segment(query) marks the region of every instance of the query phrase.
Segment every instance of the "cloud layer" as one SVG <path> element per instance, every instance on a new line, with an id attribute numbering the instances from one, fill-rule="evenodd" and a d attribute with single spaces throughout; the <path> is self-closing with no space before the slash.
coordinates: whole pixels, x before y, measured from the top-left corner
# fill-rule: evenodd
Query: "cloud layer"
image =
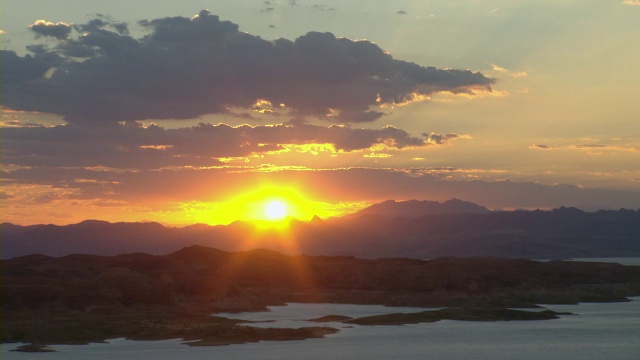
<path id="1" fill-rule="evenodd" d="M 85 24 L 73 25 L 38 21 L 30 27 L 35 34 L 56 39 L 58 44 L 51 49 L 41 45 L 29 46 L 34 55 L 19 56 L 10 51 L 3 51 L 3 105 L 16 110 L 38 111 L 62 115 L 69 122 L 95 125 L 127 120 L 158 119 L 193 119 L 205 114 L 229 112 L 230 108 L 251 109 L 260 99 L 279 105 L 295 114 L 329 118 L 341 123 L 371 121 L 383 115 L 381 107 L 423 99 L 437 92 L 465 93 L 469 94 L 490 91 L 493 80 L 478 72 L 427 67 L 395 59 L 370 41 L 355 41 L 328 33 L 309 32 L 293 41 L 282 39 L 270 41 L 239 31 L 238 25 L 223 20 L 205 10 L 192 18 L 172 17 L 140 21 L 138 25 L 146 31 L 146 35 L 136 38 L 129 35 L 129 25 L 98 17 Z"/>
<path id="2" fill-rule="evenodd" d="M 568 185 L 546 185 L 532 182 L 492 181 L 467 181 L 445 180 L 441 169 L 414 171 L 402 171 L 387 169 L 350 168 L 346 169 L 266 172 L 220 169 L 204 169 L 121 171 L 86 169 L 48 168 L 32 168 L 0 173 L 13 186 L 24 184 L 52 186 L 49 190 L 30 202 L 41 202 L 87 200 L 109 204 L 142 204 L 153 205 L 194 201 L 227 201 L 230 194 L 243 193 L 259 184 L 274 184 L 297 187 L 304 183 L 304 191 L 309 197 L 330 202 L 355 201 L 379 202 L 388 199 L 424 199 L 444 201 L 455 197 L 475 202 L 493 209 L 516 208 L 544 208 L 566 206 L 574 206 L 589 210 L 601 209 L 604 203 L 609 207 L 637 209 L 640 198 L 640 193 L 620 190 L 591 189 Z M 15 197 L 9 185 L 4 197 Z M 28 203 L 20 198 L 15 198 L 17 202 Z"/>
<path id="3" fill-rule="evenodd" d="M 238 126 L 201 124 L 193 127 L 174 129 L 167 129 L 154 125 L 144 127 L 135 121 L 106 128 L 100 128 L 72 125 L 49 127 L 19 127 L 3 129 L 3 164 L 8 165 L 39 167 L 105 167 L 121 169 L 154 169 L 174 167 L 201 167 L 221 165 L 220 158 L 241 157 L 281 150 L 284 145 L 329 144 L 337 151 L 347 152 L 367 149 L 379 145 L 392 149 L 414 148 L 443 144 L 459 136 L 455 134 L 423 134 L 423 138 L 413 137 L 403 130 L 390 126 L 380 129 L 359 129 L 336 125 L 326 127 L 297 122 L 271 126 Z"/>

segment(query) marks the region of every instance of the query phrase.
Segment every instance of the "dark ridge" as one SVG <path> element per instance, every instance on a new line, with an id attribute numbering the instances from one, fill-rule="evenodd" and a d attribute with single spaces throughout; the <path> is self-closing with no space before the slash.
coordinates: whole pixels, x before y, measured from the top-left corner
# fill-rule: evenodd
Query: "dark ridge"
<path id="1" fill-rule="evenodd" d="M 309 223 L 290 218 L 286 220 L 287 232 L 269 227 L 269 222 L 238 221 L 226 226 L 211 226 L 200 224 L 178 228 L 165 227 L 157 223 L 112 223 L 90 220 L 68 226 L 42 225 L 25 227 L 4 223 L 0 228 L 0 250 L 3 259 L 35 254 L 58 257 L 76 253 L 99 255 L 114 255 L 131 253 L 168 254 L 190 245 L 213 247 L 225 251 L 244 251 L 260 248 L 291 254 L 355 256 L 365 258 L 410 258 L 427 259 L 450 256 L 465 257 L 488 256 L 513 258 L 558 259 L 600 257 L 640 257 L 640 211 L 627 210 L 587 212 L 574 208 L 561 208 L 550 211 L 511 211 L 485 212 L 485 208 L 472 212 L 407 216 L 400 216 L 403 212 L 389 209 L 400 209 L 413 211 L 414 207 L 424 208 L 424 204 L 441 208 L 446 205 L 459 211 L 479 206 L 454 199 L 444 203 L 417 201 L 400 202 L 388 201 L 371 207 L 353 215 L 325 220 L 315 217 Z M 384 211 L 372 211 L 381 207 Z"/>
<path id="2" fill-rule="evenodd" d="M 378 215 L 386 217 L 407 217 L 414 218 L 429 215 L 456 214 L 485 214 L 490 212 L 490 210 L 482 206 L 469 202 L 464 201 L 457 199 L 452 199 L 441 203 L 434 201 L 430 201 L 426 200 L 422 201 L 415 200 L 401 201 L 390 200 L 377 204 L 372 205 L 349 216 L 350 217 L 356 217 L 366 215 Z"/>

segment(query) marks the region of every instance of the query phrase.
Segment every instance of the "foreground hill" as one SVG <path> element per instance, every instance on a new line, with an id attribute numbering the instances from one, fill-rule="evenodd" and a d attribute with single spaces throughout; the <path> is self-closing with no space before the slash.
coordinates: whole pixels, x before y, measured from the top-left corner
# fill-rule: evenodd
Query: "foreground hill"
<path id="1" fill-rule="evenodd" d="M 264 340 L 288 340 L 322 336 L 338 331 L 330 328 L 257 329 L 244 326 L 238 321 L 209 315 L 217 312 L 263 310 L 266 306 L 294 302 L 319 302 L 434 307 L 448 307 L 440 311 L 347 320 L 351 324 L 395 324 L 436 321 L 440 319 L 473 320 L 477 321 L 554 319 L 560 314 L 547 312 L 537 313 L 505 309 L 509 307 L 535 307 L 537 303 L 571 303 L 595 301 L 627 301 L 626 297 L 640 295 L 640 267 L 613 264 L 485 258 L 421 260 L 409 259 L 386 259 L 370 260 L 347 257 L 307 256 L 288 256 L 266 250 L 232 253 L 205 247 L 192 246 L 167 255 L 159 256 L 138 253 L 108 257 L 88 255 L 73 255 L 57 258 L 40 255 L 32 255 L 2 261 L 2 308 L 3 312 L 2 341 L 32 343 L 22 351 L 42 351 L 45 344 L 82 343 L 118 337 L 134 339 L 162 339 L 181 338 L 192 341 L 191 345 L 216 345 Z"/>
<path id="2" fill-rule="evenodd" d="M 530 260 L 480 257 L 472 258 L 446 258 L 431 260 L 401 259 L 365 259 L 337 256 L 290 256 L 268 250 L 254 250 L 243 252 L 229 252 L 201 246 L 190 246 L 168 255 L 159 256 L 137 253 L 109 257 L 75 254 L 62 257 L 31 255 L 2 261 L 2 310 L 66 309 L 81 310 L 97 306 L 129 306 L 149 304 L 180 306 L 196 298 L 205 301 L 209 307 L 220 311 L 258 309 L 270 304 L 295 301 L 318 301 L 360 303 L 381 303 L 391 305 L 440 306 L 462 303 L 496 301 L 514 305 L 540 303 L 573 303 L 581 301 L 619 301 L 640 291 L 640 267 L 615 264 L 555 261 L 543 262 Z"/>
<path id="3" fill-rule="evenodd" d="M 64 226 L 47 225 L 23 227 L 6 223 L 0 226 L 0 241 L 3 259 L 37 253 L 52 256 L 62 256 L 74 253 L 106 255 L 140 252 L 161 255 L 193 244 L 213 247 L 227 251 L 244 251 L 259 248 L 265 248 L 289 254 L 328 255 L 341 255 L 374 258 L 388 257 L 433 258 L 448 256 L 489 256 L 542 259 L 559 259 L 575 257 L 617 257 L 640 256 L 640 211 L 629 210 L 586 212 L 573 208 L 562 208 L 551 211 L 538 211 L 487 212 L 482 206 L 455 200 L 438 205 L 428 202 L 386 202 L 370 207 L 357 214 L 324 221 L 316 217 L 310 223 L 288 218 L 285 226 L 271 226 L 267 223 L 237 222 L 224 226 L 193 225 L 182 228 L 169 228 L 156 223 L 110 223 L 102 221 L 90 221 Z M 427 209 L 436 213 L 422 215 Z"/>

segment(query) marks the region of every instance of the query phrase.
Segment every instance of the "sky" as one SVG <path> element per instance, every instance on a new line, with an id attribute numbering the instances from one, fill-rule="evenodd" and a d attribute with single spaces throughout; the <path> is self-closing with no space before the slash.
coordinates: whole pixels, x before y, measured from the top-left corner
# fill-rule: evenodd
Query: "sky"
<path id="1" fill-rule="evenodd" d="M 640 0 L 480 1 L 324 1 L 314 0 L 226 1 L 186 0 L 181 2 L 69 0 L 3 0 L 0 13 L 1 69 L 1 108 L 0 221 L 25 225 L 46 223 L 67 224 L 93 218 L 110 221 L 153 221 L 176 225 L 198 223 L 219 224 L 265 218 L 264 206 L 275 199 L 287 205 L 287 214 L 303 220 L 343 215 L 384 200 L 468 200 L 496 210 L 578 207 L 585 210 L 640 208 L 640 102 L 637 95 L 640 73 Z"/>

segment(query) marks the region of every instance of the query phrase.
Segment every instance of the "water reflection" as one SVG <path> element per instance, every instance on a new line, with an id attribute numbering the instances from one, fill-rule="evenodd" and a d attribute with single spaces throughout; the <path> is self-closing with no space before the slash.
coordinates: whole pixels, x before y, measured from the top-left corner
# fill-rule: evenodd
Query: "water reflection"
<path id="1" fill-rule="evenodd" d="M 323 339 L 312 339 L 301 341 L 267 342 L 217 347 L 190 347 L 180 344 L 180 340 L 154 341 L 129 341 L 121 339 L 112 340 L 107 344 L 94 344 L 86 346 L 53 346 L 59 353 L 33 354 L 7 352 L 16 345 L 2 345 L 2 359 L 97 359 L 142 359 L 151 358 L 155 360 L 174 359 L 260 359 L 264 360 L 290 358 L 315 359 L 481 359 L 580 360 L 603 359 L 636 360 L 640 350 L 640 297 L 631 302 L 548 306 L 551 310 L 574 312 L 577 316 L 564 316 L 560 319 L 544 321 L 474 322 L 445 320 L 435 323 L 400 326 L 368 326 L 338 327 L 345 324 L 328 324 L 340 328 L 340 332 Z M 236 318 L 274 321 L 267 326 L 307 326 L 310 318 L 333 314 L 357 317 L 392 312 L 411 312 L 417 308 L 386 308 L 379 306 L 324 304 L 289 304 L 289 306 L 272 307 L 270 312 L 227 314 Z"/>

